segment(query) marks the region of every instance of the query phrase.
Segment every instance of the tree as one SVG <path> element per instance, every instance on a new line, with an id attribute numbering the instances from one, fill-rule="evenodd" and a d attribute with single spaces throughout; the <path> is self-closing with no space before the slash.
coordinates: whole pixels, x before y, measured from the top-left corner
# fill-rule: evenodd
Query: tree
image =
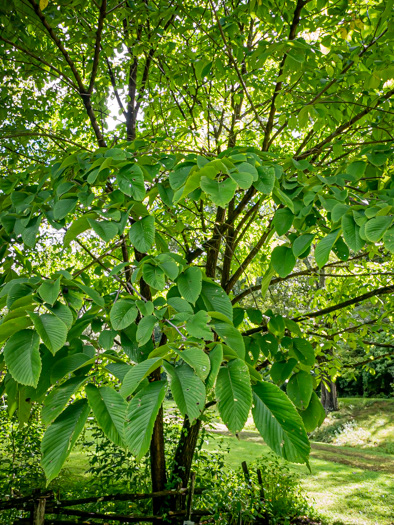
<path id="1" fill-rule="evenodd" d="M 332 348 L 344 334 L 358 333 L 353 307 L 381 297 L 389 298 L 377 317 L 390 316 L 392 284 L 376 286 L 376 280 L 345 275 L 349 268 L 387 264 L 394 248 L 392 169 L 393 59 L 392 2 L 362 1 L 355 3 L 318 0 L 239 2 L 102 2 L 14 0 L 1 8 L 0 57 L 6 80 L 1 87 L 2 108 L 1 147 L 3 158 L 0 201 L 2 275 L 0 341 L 4 344 L 2 389 L 11 413 L 17 410 L 20 421 L 27 421 L 32 403 L 43 402 L 42 419 L 48 426 L 42 445 L 43 466 L 49 481 L 57 476 L 91 410 L 106 435 L 120 446 L 128 446 L 138 459 L 150 451 L 153 490 L 162 490 L 168 482 L 187 482 L 204 411 L 217 404 L 221 418 L 233 433 L 242 430 L 251 409 L 257 428 L 271 449 L 291 461 L 308 462 L 308 433 L 321 423 L 325 413 L 314 391 L 323 375 L 338 372 Z M 163 401 L 168 384 L 184 422 L 172 472 L 166 471 L 163 431 Z M 289 316 L 268 299 L 282 286 L 291 292 L 307 280 L 319 281 L 332 271 L 335 279 L 293 303 Z M 380 271 L 381 277 L 391 282 L 390 272 Z M 338 287 L 338 277 L 348 284 Z M 278 387 L 286 383 L 287 395 Z"/>

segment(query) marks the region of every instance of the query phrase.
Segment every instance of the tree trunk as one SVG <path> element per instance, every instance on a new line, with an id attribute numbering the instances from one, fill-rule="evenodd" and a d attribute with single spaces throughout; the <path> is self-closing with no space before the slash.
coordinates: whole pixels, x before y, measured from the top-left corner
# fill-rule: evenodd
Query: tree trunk
<path id="1" fill-rule="evenodd" d="M 176 449 L 173 469 L 171 475 L 172 482 L 178 482 L 178 487 L 182 488 L 186 488 L 190 477 L 192 462 L 201 426 L 201 421 L 197 420 L 192 426 L 189 419 L 186 415 L 185 417 L 180 438 Z M 184 496 L 179 496 L 174 498 L 171 506 L 173 510 L 185 510 L 186 500 Z"/>
<path id="2" fill-rule="evenodd" d="M 339 410 L 338 406 L 337 391 L 336 384 L 331 381 L 327 381 L 328 386 L 329 390 L 322 381 L 321 386 L 321 401 L 324 408 L 326 412 L 337 411 Z"/>

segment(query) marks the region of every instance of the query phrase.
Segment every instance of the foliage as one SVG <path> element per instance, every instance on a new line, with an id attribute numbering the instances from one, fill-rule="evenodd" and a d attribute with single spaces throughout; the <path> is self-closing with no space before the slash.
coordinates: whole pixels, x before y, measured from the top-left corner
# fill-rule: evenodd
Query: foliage
<path id="1" fill-rule="evenodd" d="M 169 388 L 184 420 L 172 476 L 189 472 L 196 436 L 208 408 L 217 403 L 222 420 L 233 434 L 242 429 L 251 410 L 257 427 L 274 452 L 292 461 L 307 463 L 310 447 L 306 433 L 322 423 L 322 408 L 313 391 L 324 377 L 337 375 L 340 364 L 337 354 L 346 345 L 379 343 L 364 338 L 372 325 L 387 332 L 392 315 L 391 256 L 393 245 L 392 119 L 393 75 L 393 3 L 377 0 L 354 3 L 317 0 L 244 2 L 238 5 L 207 3 L 95 2 L 44 2 L 12 0 L 0 12 L 0 57 L 6 80 L 0 88 L 2 101 L 1 153 L 5 158 L 0 181 L 1 292 L 2 393 L 21 423 L 27 422 L 32 404 L 43 403 L 42 418 L 48 427 L 42 442 L 43 464 L 48 482 L 57 476 L 91 413 L 107 437 L 140 459 L 152 448 L 159 458 L 151 470 L 161 489 L 166 480 L 162 402 Z M 287 286 L 287 312 L 272 299 L 277 287 Z M 113 101 L 120 107 L 114 125 L 108 130 Z M 296 298 L 297 287 L 309 291 L 306 297 Z"/>

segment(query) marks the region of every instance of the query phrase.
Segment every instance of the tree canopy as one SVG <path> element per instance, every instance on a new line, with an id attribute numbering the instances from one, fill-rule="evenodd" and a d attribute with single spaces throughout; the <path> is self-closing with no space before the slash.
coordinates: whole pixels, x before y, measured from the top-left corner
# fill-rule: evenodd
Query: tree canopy
<path id="1" fill-rule="evenodd" d="M 251 410 L 259 433 L 273 450 L 290 461 L 307 462 L 310 446 L 306 435 L 324 420 L 324 412 L 315 391 L 322 379 L 338 373 L 338 347 L 382 343 L 392 317 L 393 181 L 394 46 L 393 2 L 331 0 L 199 2 L 40 0 L 9 0 L 0 10 L 0 58 L 5 80 L 1 86 L 1 175 L 0 184 L 1 292 L 2 392 L 6 394 L 10 412 L 27 422 L 32 403 L 43 403 L 42 419 L 48 426 L 42 445 L 43 464 L 48 480 L 57 476 L 91 411 L 106 435 L 120 446 L 128 446 L 138 459 L 151 450 L 154 488 L 162 489 L 167 479 L 162 429 L 163 401 L 168 384 L 187 430 L 178 446 L 175 474 L 187 482 L 190 454 L 206 410 L 217 404 L 222 420 L 233 433 L 241 431 Z"/>

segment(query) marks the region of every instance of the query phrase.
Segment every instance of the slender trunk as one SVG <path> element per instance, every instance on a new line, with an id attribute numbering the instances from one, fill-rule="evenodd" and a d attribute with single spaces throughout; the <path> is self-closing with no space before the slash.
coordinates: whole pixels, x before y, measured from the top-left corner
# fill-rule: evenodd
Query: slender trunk
<path id="1" fill-rule="evenodd" d="M 186 415 L 185 417 L 180 438 L 176 449 L 173 469 L 171 475 L 172 481 L 177 483 L 180 488 L 186 488 L 190 477 L 192 462 L 201 426 L 201 421 L 197 420 L 192 426 L 189 419 Z M 185 510 L 186 501 L 183 496 L 173 498 L 172 507 L 173 510 Z"/>
<path id="2" fill-rule="evenodd" d="M 321 386 L 321 401 L 324 408 L 326 412 L 337 411 L 339 410 L 338 406 L 337 391 L 336 384 L 331 381 L 327 381 L 329 387 L 329 391 L 328 389 L 322 381 Z"/>

